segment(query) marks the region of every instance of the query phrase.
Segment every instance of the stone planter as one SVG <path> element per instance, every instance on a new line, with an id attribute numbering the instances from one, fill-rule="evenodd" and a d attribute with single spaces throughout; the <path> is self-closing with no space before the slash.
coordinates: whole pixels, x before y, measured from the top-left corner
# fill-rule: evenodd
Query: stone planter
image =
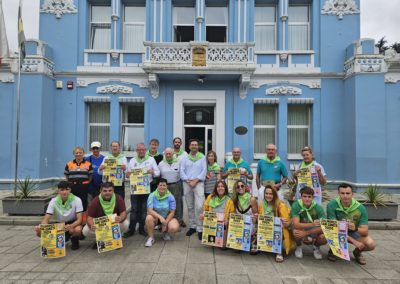
<path id="1" fill-rule="evenodd" d="M 13 215 L 44 215 L 46 211 L 48 205 L 52 197 L 53 196 L 47 196 L 43 197 L 32 197 L 25 199 L 18 200 L 17 198 L 13 197 L 7 197 L 2 200 L 3 212 L 4 214 Z"/>
<path id="2" fill-rule="evenodd" d="M 395 202 L 389 201 L 384 203 L 387 206 L 377 206 L 376 208 L 370 203 L 363 203 L 363 204 L 366 208 L 368 215 L 368 219 L 371 220 L 390 220 L 395 219 L 397 218 L 398 210 L 398 204 Z"/>

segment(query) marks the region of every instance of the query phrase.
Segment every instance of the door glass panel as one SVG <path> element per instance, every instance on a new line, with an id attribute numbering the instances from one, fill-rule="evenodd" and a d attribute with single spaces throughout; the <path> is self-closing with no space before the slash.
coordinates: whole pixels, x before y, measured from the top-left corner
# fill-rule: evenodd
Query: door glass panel
<path id="1" fill-rule="evenodd" d="M 189 125 L 214 125 L 214 110 L 215 106 L 185 106 L 184 109 L 184 124 Z"/>

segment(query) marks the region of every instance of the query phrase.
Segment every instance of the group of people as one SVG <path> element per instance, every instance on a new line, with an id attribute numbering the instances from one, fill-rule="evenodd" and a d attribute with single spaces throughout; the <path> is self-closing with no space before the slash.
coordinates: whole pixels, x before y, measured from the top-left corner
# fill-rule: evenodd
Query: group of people
<path id="1" fill-rule="evenodd" d="M 284 250 L 288 255 L 293 248 L 296 258 L 303 258 L 302 245 L 307 244 L 313 246 L 313 254 L 316 259 L 323 258 L 319 247 L 327 243 L 319 223 L 319 219 L 348 220 L 348 242 L 355 246 L 354 257 L 358 263 L 365 264 L 365 259 L 361 252 L 373 250 L 375 246 L 374 241 L 368 236 L 368 219 L 365 207 L 353 198 L 353 188 L 348 184 L 341 184 L 338 188 L 338 197 L 328 203 L 326 215 L 322 206 L 314 202 L 314 190 L 306 186 L 300 190 L 300 198 L 290 206 L 283 196 L 281 188 L 286 182 L 289 175 L 285 165 L 277 155 L 277 147 L 271 143 L 266 146 L 266 155 L 257 165 L 256 182 L 259 194 L 252 194 L 250 184 L 254 176 L 248 163 L 242 159 L 240 148 L 232 148 L 232 157 L 222 169 L 217 163 L 217 154 L 211 150 L 205 155 L 199 152 L 199 142 L 195 138 L 189 141 L 189 154 L 182 149 L 182 139 L 175 137 L 171 148 L 166 148 L 162 154 L 158 152 L 159 141 L 155 139 L 150 140 L 149 151 L 144 143 L 137 143 L 136 148 L 136 156 L 129 161 L 121 154 L 119 141 L 112 141 L 110 154 L 106 156 L 100 154 L 101 146 L 100 142 L 92 142 L 91 147 L 92 155 L 84 157 L 84 149 L 76 146 L 73 152 L 75 159 L 67 163 L 64 173 L 66 180 L 59 183 L 57 196 L 51 200 L 42 223 L 48 224 L 52 215 L 56 215 L 56 221 L 66 223 L 66 240 L 71 239 L 71 249 L 79 249 L 79 239 L 93 236 L 96 229 L 93 218 L 116 214 L 115 221 L 120 224 L 124 239 L 133 236 L 138 224 L 138 233 L 147 236 L 145 247 L 151 247 L 155 241 L 154 233 L 156 229 L 162 231 L 164 240 L 170 240 L 172 234 L 187 226 L 183 220 L 183 199 L 187 204 L 189 222 L 186 237 L 197 233 L 199 240 L 202 240 L 203 216 L 205 210 L 225 214 L 225 233 L 228 229 L 230 212 L 251 216 L 253 223 L 251 235 L 251 254 L 257 254 L 257 220 L 259 214 L 278 217 L 282 220 Z M 130 217 L 128 221 L 125 203 L 125 185 L 114 186 L 112 182 L 101 182 L 106 159 L 115 159 L 127 179 L 135 169 L 146 169 L 151 189 L 151 194 L 130 195 L 131 207 Z M 295 178 L 301 169 L 313 166 L 317 173 L 320 184 L 326 184 L 326 174 L 323 166 L 316 162 L 311 147 L 304 147 L 302 151 L 303 160 L 294 173 Z M 236 180 L 230 193 L 225 180 L 234 172 L 239 173 L 240 178 Z M 276 262 L 283 262 L 283 254 L 276 254 Z M 327 258 L 332 261 L 337 260 L 330 250 Z M 35 229 L 40 237 L 40 229 L 38 225 Z"/>

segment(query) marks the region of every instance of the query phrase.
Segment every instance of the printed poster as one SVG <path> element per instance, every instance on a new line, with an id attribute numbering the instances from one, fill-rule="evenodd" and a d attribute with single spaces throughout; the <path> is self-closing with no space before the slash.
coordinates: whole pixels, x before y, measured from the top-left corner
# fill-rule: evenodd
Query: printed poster
<path id="1" fill-rule="evenodd" d="M 297 176 L 297 182 L 296 195 L 296 199 L 300 199 L 300 191 L 304 186 L 308 186 L 314 189 L 314 200 L 316 203 L 321 204 L 322 202 L 322 197 L 321 186 L 319 182 L 319 178 L 315 166 L 311 166 L 311 167 L 300 169 Z"/>
<path id="2" fill-rule="evenodd" d="M 333 220 L 321 219 L 321 227 L 322 229 L 328 244 L 334 255 L 340 258 L 350 261 L 350 258 L 348 250 L 347 229 L 348 231 L 347 221 L 341 221 Z"/>
<path id="3" fill-rule="evenodd" d="M 44 258 L 58 258 L 66 256 L 65 247 L 65 223 L 57 223 L 55 224 L 40 224 L 41 236 L 41 256 Z"/>
<path id="4" fill-rule="evenodd" d="M 282 243 L 283 239 L 282 230 L 282 223 L 280 218 L 271 216 L 263 215 L 259 215 L 258 218 L 257 244 L 257 249 L 261 251 L 276 253 L 281 254 L 282 250 Z"/>
<path id="5" fill-rule="evenodd" d="M 137 169 L 133 169 L 130 175 L 130 186 L 131 194 L 135 195 L 148 194 L 150 193 L 150 183 L 148 173 L 147 174 L 148 170 L 147 168 L 141 168 Z"/>
<path id="6" fill-rule="evenodd" d="M 105 252 L 117 249 L 122 248 L 123 244 L 122 243 L 121 232 L 119 224 L 114 222 L 116 214 L 112 214 L 114 215 L 105 216 L 97 218 L 94 218 L 94 223 L 96 227 L 96 241 L 99 253 Z"/>
<path id="7" fill-rule="evenodd" d="M 251 241 L 252 221 L 251 216 L 232 213 L 231 212 L 230 216 L 226 247 L 238 250 L 249 251 L 251 246 Z"/>
<path id="8" fill-rule="evenodd" d="M 203 229 L 202 240 L 202 244 L 218 247 L 223 247 L 224 239 L 224 213 L 217 213 L 206 211 L 204 212 Z"/>
<path id="9" fill-rule="evenodd" d="M 228 175 L 227 180 L 228 189 L 229 193 L 231 193 L 233 189 L 233 187 L 236 181 L 240 180 L 241 176 L 240 173 L 240 169 L 238 168 L 232 168 L 230 169 L 231 173 Z"/>
<path id="10" fill-rule="evenodd" d="M 118 163 L 117 159 L 107 158 L 104 160 L 104 164 L 105 168 L 103 170 L 103 182 L 111 182 L 116 186 L 121 186 L 123 185 L 124 177 L 124 173 L 122 168 Z"/>

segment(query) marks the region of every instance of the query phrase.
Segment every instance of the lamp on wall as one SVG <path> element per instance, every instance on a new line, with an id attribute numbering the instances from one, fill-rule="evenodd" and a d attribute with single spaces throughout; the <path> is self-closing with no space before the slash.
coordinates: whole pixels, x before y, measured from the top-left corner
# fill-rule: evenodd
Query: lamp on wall
<path id="1" fill-rule="evenodd" d="M 196 111 L 196 113 L 194 114 L 196 114 L 195 118 L 197 122 L 201 122 L 203 117 L 202 112 L 203 111 Z"/>

